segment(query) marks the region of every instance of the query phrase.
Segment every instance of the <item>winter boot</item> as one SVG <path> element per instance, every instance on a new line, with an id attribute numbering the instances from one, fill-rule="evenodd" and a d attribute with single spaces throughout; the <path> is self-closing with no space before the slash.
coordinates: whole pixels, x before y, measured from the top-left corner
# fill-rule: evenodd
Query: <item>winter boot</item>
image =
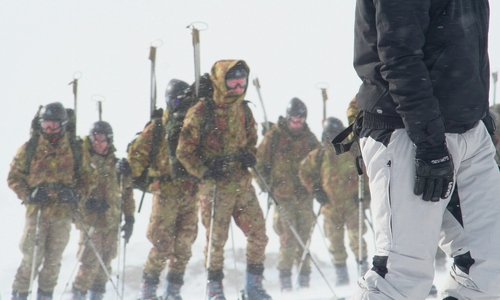
<path id="1" fill-rule="evenodd" d="M 27 300 L 28 294 L 29 293 L 20 293 L 16 291 L 13 291 L 12 294 L 11 300 Z"/>
<path id="2" fill-rule="evenodd" d="M 349 277 L 346 265 L 344 264 L 335 264 L 336 280 L 336 286 L 341 286 L 350 284 L 349 283 Z"/>
<path id="3" fill-rule="evenodd" d="M 302 289 L 304 288 L 308 288 L 310 287 L 309 283 L 310 281 L 310 277 L 309 273 L 305 274 L 299 274 L 299 278 L 298 279 L 299 283 L 299 287 Z"/>
<path id="4" fill-rule="evenodd" d="M 105 286 L 101 285 L 98 285 L 94 284 L 89 291 L 89 300 L 102 300 L 104 296 L 105 292 Z"/>
<path id="5" fill-rule="evenodd" d="M 247 264 L 246 283 L 245 289 L 247 295 L 246 300 L 269 300 L 273 299 L 267 294 L 262 285 L 264 267 L 263 264 Z"/>
<path id="6" fill-rule="evenodd" d="M 290 292 L 292 291 L 292 287 L 291 270 L 280 270 L 279 279 L 281 292 Z"/>
<path id="7" fill-rule="evenodd" d="M 53 291 L 49 292 L 42 291 L 41 289 L 38 289 L 37 294 L 37 300 L 52 300 L 53 296 Z"/>
<path id="8" fill-rule="evenodd" d="M 223 290 L 222 280 L 224 276 L 222 270 L 214 271 L 210 271 L 209 269 L 208 273 L 207 294 L 207 299 L 205 300 L 226 300 Z"/>
<path id="9" fill-rule="evenodd" d="M 163 300 L 182 300 L 182 297 L 180 295 L 180 288 L 182 287 L 183 283 L 183 273 L 168 272 L 167 276 L 166 289 L 164 294 L 163 296 Z"/>
<path id="10" fill-rule="evenodd" d="M 86 291 L 84 292 L 78 289 L 73 286 L 72 289 L 72 300 L 85 300 L 87 292 Z"/>
<path id="11" fill-rule="evenodd" d="M 143 273 L 143 278 L 141 288 L 141 296 L 140 300 L 157 300 L 156 294 L 156 290 L 159 283 L 159 275 L 153 274 L 149 274 Z"/>
<path id="12" fill-rule="evenodd" d="M 368 263 L 366 258 L 362 259 L 364 260 L 358 262 L 358 270 L 360 270 L 360 274 L 357 275 L 362 276 L 368 271 Z"/>

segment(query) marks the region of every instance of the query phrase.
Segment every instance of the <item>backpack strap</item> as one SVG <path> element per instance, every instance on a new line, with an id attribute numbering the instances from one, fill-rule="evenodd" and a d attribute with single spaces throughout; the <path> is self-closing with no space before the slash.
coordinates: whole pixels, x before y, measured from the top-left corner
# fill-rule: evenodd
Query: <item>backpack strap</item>
<path id="1" fill-rule="evenodd" d="M 68 137 L 69 137 L 69 141 L 73 156 L 74 164 L 74 170 L 75 180 L 80 180 L 81 176 L 82 168 L 82 149 L 83 145 L 81 139 L 77 138 L 77 137 L 70 134 Z"/>
<path id="2" fill-rule="evenodd" d="M 160 145 L 163 131 L 163 126 L 162 121 L 160 118 L 156 118 L 152 120 L 153 124 L 152 141 L 150 154 L 149 152 L 149 163 L 147 167 L 145 168 L 147 169 L 153 164 L 159 152 Z"/>

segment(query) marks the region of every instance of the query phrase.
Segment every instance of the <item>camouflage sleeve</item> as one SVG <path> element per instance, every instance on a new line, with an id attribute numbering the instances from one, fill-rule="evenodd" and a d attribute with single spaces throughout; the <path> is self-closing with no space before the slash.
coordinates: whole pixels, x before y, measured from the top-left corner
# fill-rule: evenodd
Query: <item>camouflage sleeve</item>
<path id="1" fill-rule="evenodd" d="M 91 163 L 90 153 L 86 148 L 82 146 L 82 163 L 80 175 L 78 181 L 75 186 L 76 193 L 80 196 L 80 199 L 87 199 L 92 191 L 97 185 L 98 176 L 97 172 Z"/>
<path id="2" fill-rule="evenodd" d="M 309 193 L 313 192 L 314 185 L 319 179 L 319 166 L 317 166 L 317 156 L 319 151 L 317 149 L 312 151 L 301 161 L 299 169 L 299 177 L 302 183 Z"/>
<path id="3" fill-rule="evenodd" d="M 200 142 L 201 123 L 203 119 L 204 113 L 202 103 L 204 102 L 200 102 L 189 109 L 187 112 L 179 138 L 178 145 L 176 151 L 176 155 L 178 159 L 183 165 L 189 173 L 201 179 L 208 168 L 206 166 L 197 152 Z"/>
<path id="4" fill-rule="evenodd" d="M 348 123 L 349 125 L 353 123 L 356 117 L 359 112 L 359 110 L 356 105 L 356 98 L 353 98 L 349 104 L 349 105 L 346 115 L 347 113 Z"/>
<path id="5" fill-rule="evenodd" d="M 250 113 L 249 124 L 248 123 L 247 134 L 247 140 L 246 151 L 255 155 L 256 155 L 257 151 L 256 145 L 257 143 L 258 138 L 257 129 L 257 125 L 253 116 L 250 109 L 248 109 Z"/>
<path id="6" fill-rule="evenodd" d="M 151 150 L 152 146 L 153 134 L 153 129 L 154 123 L 152 122 L 145 127 L 143 131 L 139 134 L 134 142 L 130 146 L 128 150 L 128 155 L 127 159 L 130 164 L 132 172 L 132 177 L 139 177 L 147 166 L 149 162 L 149 154 Z"/>
<path id="7" fill-rule="evenodd" d="M 134 216 L 135 208 L 135 201 L 133 197 L 132 178 L 131 176 L 124 176 L 123 183 L 123 188 L 122 201 L 123 205 L 122 207 L 123 213 L 125 217 Z"/>
<path id="8" fill-rule="evenodd" d="M 273 130 L 268 131 L 259 145 L 257 149 L 257 153 L 256 158 L 257 162 L 255 167 L 261 174 L 268 184 L 270 183 L 270 177 L 272 166 L 272 151 L 273 135 L 277 133 Z M 261 189 L 264 190 L 262 182 L 261 183 L 258 177 L 256 180 Z"/>
<path id="9" fill-rule="evenodd" d="M 31 189 L 26 181 L 27 175 L 25 171 L 26 167 L 26 143 L 19 149 L 10 166 L 11 167 L 7 178 L 8 186 L 17 194 L 18 198 L 24 201 L 27 197 Z"/>

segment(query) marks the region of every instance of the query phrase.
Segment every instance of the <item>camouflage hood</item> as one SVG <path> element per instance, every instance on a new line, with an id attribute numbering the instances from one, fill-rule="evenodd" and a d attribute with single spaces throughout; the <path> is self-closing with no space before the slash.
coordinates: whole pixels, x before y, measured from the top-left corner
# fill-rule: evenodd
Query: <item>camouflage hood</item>
<path id="1" fill-rule="evenodd" d="M 246 63 L 242 60 L 220 60 L 215 63 L 212 68 L 210 77 L 212 81 L 214 90 L 213 97 L 216 106 L 224 106 L 241 103 L 246 95 L 246 88 L 244 93 L 238 96 L 230 95 L 226 86 L 225 79 L 226 75 L 230 69 L 234 67 L 237 63 L 241 62 L 249 73 L 250 71 Z M 248 88 L 248 82 L 247 85 Z"/>

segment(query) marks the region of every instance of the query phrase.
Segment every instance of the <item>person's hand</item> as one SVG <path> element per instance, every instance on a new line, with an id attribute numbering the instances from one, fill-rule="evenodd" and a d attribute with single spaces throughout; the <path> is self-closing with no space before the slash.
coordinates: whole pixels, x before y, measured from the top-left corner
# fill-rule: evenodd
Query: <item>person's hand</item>
<path id="1" fill-rule="evenodd" d="M 319 204 L 323 205 L 329 202 L 328 196 L 321 186 L 315 186 L 313 192 L 314 195 Z"/>
<path id="2" fill-rule="evenodd" d="M 93 198 L 89 198 L 86 203 L 86 207 L 88 210 L 100 213 L 105 213 L 110 207 L 108 204 L 106 200 L 98 200 Z"/>
<path id="3" fill-rule="evenodd" d="M 31 204 L 38 203 L 43 205 L 49 201 L 49 196 L 44 187 L 37 187 L 28 195 L 27 200 L 27 202 Z"/>
<path id="4" fill-rule="evenodd" d="M 436 202 L 440 200 L 440 198 L 444 199 L 450 196 L 454 183 L 454 170 L 452 158 L 445 144 L 436 147 L 419 149 L 417 146 L 415 157 L 415 164 L 416 170 L 414 190 L 414 195 L 422 195 L 422 200 Z"/>
<path id="5" fill-rule="evenodd" d="M 124 158 L 123 158 L 119 160 L 118 160 L 115 167 L 116 171 L 118 175 L 129 176 L 130 176 L 132 172 L 131 167 L 128 161 Z"/>
<path id="6" fill-rule="evenodd" d="M 224 161 L 222 160 L 216 160 L 212 166 L 203 174 L 203 179 L 207 179 L 211 178 L 214 179 L 218 179 L 222 178 L 226 175 L 224 171 L 223 165 Z"/>
<path id="7" fill-rule="evenodd" d="M 60 201 L 70 203 L 77 203 L 79 199 L 75 191 L 71 188 L 67 187 L 64 187 L 60 189 L 58 193 L 58 197 Z"/>
<path id="8" fill-rule="evenodd" d="M 240 161 L 243 165 L 244 167 L 248 168 L 252 168 L 254 167 L 256 163 L 256 159 L 254 155 L 253 154 L 248 152 L 243 152 L 245 153 L 240 154 Z"/>
<path id="9" fill-rule="evenodd" d="M 121 231 L 125 232 L 124 233 L 123 237 L 126 243 L 128 243 L 131 236 L 133 232 L 134 222 L 135 224 L 135 218 L 132 216 L 127 216 L 129 217 L 125 217 L 125 224 L 122 226 Z"/>

